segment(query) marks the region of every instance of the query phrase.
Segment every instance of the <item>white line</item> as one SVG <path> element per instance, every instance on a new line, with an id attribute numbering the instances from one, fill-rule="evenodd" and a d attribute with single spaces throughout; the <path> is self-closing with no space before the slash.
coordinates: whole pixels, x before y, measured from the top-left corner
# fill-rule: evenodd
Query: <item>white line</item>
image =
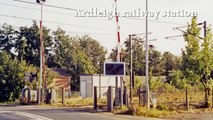
<path id="1" fill-rule="evenodd" d="M 0 113 L 13 113 L 15 112 L 9 111 L 0 111 Z"/>
<path id="2" fill-rule="evenodd" d="M 52 120 L 54 119 L 47 118 L 45 117 L 32 114 L 23 112 L 14 112 L 15 114 L 20 115 L 27 117 L 32 118 L 36 120 Z"/>

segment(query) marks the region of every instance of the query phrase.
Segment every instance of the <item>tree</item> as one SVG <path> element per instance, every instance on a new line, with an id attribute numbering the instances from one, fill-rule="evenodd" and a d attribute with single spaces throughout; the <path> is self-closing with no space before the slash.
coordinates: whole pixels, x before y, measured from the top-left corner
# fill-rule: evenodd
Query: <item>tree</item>
<path id="1" fill-rule="evenodd" d="M 145 75 L 145 53 L 144 49 L 143 45 L 144 47 L 144 42 L 141 40 L 144 40 L 140 37 L 136 37 L 132 38 L 132 50 L 133 64 L 132 62 L 133 66 L 133 70 L 135 73 L 135 75 Z M 130 63 L 130 40 L 128 39 L 124 42 L 126 49 L 124 49 L 125 53 L 123 57 L 124 62 L 129 63 Z"/>
<path id="2" fill-rule="evenodd" d="M 182 60 L 183 58 L 181 70 L 183 73 L 183 75 L 187 81 L 187 83 L 192 85 L 196 83 L 200 80 L 200 81 L 204 87 L 205 91 L 205 105 L 208 106 L 208 95 L 207 93 L 209 88 L 210 72 L 211 72 L 213 68 L 212 55 L 213 57 L 212 52 L 211 47 L 210 47 L 212 43 L 212 35 L 210 29 L 208 29 L 207 36 L 202 40 L 200 36 L 201 27 L 200 29 L 198 26 L 196 20 L 195 16 L 192 20 L 192 23 L 189 25 L 188 26 L 186 33 L 184 33 L 184 37 L 186 42 L 187 42 L 186 50 L 182 52 Z"/>
<path id="3" fill-rule="evenodd" d="M 209 105 L 207 104 L 208 102 L 208 93 L 210 89 L 213 86 L 210 84 L 209 83 L 211 79 L 211 72 L 213 69 L 213 54 L 211 46 L 213 42 L 211 30 L 212 29 L 208 28 L 207 31 L 206 35 L 208 36 L 204 36 L 203 42 L 201 43 L 201 47 L 199 63 L 199 68 L 200 66 L 199 72 L 201 76 L 201 79 L 200 79 L 205 89 L 205 95 L 206 105 Z"/>
<path id="4" fill-rule="evenodd" d="M 78 37 L 80 45 L 80 49 L 82 49 L 87 55 L 91 61 L 95 69 L 95 73 L 101 73 L 102 71 L 101 67 L 99 67 L 104 65 L 105 57 L 106 53 L 107 53 L 105 48 L 102 46 L 101 46 L 99 42 L 92 38 L 87 35 L 84 36 L 79 38 Z"/>
<path id="5" fill-rule="evenodd" d="M 161 60 L 163 62 L 161 63 L 164 70 L 163 74 L 164 76 L 168 76 L 170 72 L 174 69 L 174 55 L 169 52 L 164 52 L 164 53 Z"/>
<path id="6" fill-rule="evenodd" d="M 17 56 L 20 61 L 22 59 L 27 61 L 27 63 L 32 64 L 36 66 L 39 66 L 40 62 L 40 37 L 39 27 L 35 21 L 33 21 L 33 23 L 31 27 L 20 27 L 19 29 L 19 33 L 18 38 L 15 42 L 15 51 L 18 55 Z M 45 27 L 43 27 L 43 36 L 45 52 L 45 60 L 49 61 L 48 60 L 50 55 L 51 55 L 52 47 L 53 43 L 52 38 L 49 34 L 50 33 L 50 29 L 48 29 Z"/>
<path id="7" fill-rule="evenodd" d="M 78 37 L 71 37 L 68 35 L 66 35 L 65 31 L 59 28 L 54 33 L 53 31 L 54 44 L 53 51 L 54 53 L 52 65 L 59 68 L 65 68 L 72 75 L 71 86 L 72 90 L 79 90 L 80 76 L 82 74 L 93 74 L 99 72 L 99 74 L 102 70 L 100 66 L 103 65 L 105 58 L 106 51 L 104 49 L 97 41 L 88 36 Z"/>
<path id="8" fill-rule="evenodd" d="M 160 76 L 161 75 L 163 71 L 161 67 L 161 63 L 160 65 L 161 61 L 161 53 L 153 48 L 150 48 L 149 51 L 149 70 L 151 73 L 151 75 L 158 76 Z"/>
<path id="9" fill-rule="evenodd" d="M 166 76 L 167 81 L 169 84 L 171 80 L 170 78 L 170 74 L 173 70 L 173 72 L 179 70 L 180 70 L 181 64 L 181 59 L 182 61 L 181 57 L 176 56 L 169 52 L 164 52 L 163 56 L 162 54 L 161 62 L 161 66 L 163 70 L 162 73 L 163 76 Z"/>
<path id="10" fill-rule="evenodd" d="M 187 86 L 186 81 L 184 80 L 182 72 L 179 70 L 172 70 L 167 77 L 167 78 L 169 81 L 169 83 L 179 89 L 185 89 Z"/>
<path id="11" fill-rule="evenodd" d="M 30 83 L 26 82 L 25 83 L 24 77 L 24 73 L 29 71 L 32 72 L 36 70 L 33 66 L 28 66 L 25 61 L 20 62 L 16 59 L 12 59 L 11 55 L 5 51 L 1 51 L 3 52 L 0 52 L 0 102 L 13 101 L 14 101 L 19 98 L 20 98 L 21 89 L 26 85 Z"/>
<path id="12" fill-rule="evenodd" d="M 0 50 L 6 51 L 12 55 L 13 57 L 14 55 L 15 54 L 11 51 L 12 49 L 13 47 L 14 49 L 14 44 L 18 36 L 18 33 L 12 26 L 5 23 L 4 25 L 3 23 L 2 30 L 0 27 Z"/>

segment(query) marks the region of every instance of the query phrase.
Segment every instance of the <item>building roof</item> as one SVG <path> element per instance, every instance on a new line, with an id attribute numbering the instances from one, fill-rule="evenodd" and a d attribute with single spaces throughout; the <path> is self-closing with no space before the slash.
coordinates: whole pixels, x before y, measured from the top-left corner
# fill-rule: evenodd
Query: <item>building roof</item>
<path id="1" fill-rule="evenodd" d="M 65 90 L 69 90 L 70 88 L 70 83 L 71 77 L 72 77 L 66 69 L 56 68 L 49 68 L 56 74 L 54 80 L 53 78 L 53 83 L 51 85 L 54 89 L 58 89 L 65 88 Z"/>

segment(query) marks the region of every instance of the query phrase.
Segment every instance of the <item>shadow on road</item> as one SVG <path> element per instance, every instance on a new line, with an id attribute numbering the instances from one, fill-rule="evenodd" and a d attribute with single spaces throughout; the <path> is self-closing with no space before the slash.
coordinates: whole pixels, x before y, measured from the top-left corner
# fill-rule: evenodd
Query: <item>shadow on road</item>
<path id="1" fill-rule="evenodd" d="M 107 112 L 106 108 L 105 107 L 101 107 L 96 110 L 94 110 L 92 106 L 87 106 L 71 107 L 60 107 L 44 106 L 32 105 L 28 105 L 12 104 L 6 104 L 4 105 L 0 105 L 0 110 L 4 110 L 17 111 L 30 111 L 28 112 L 33 111 L 31 112 L 36 111 L 45 112 L 49 113 L 50 112 L 54 113 L 55 112 L 59 113 L 62 112 L 60 113 L 67 112 L 83 112 L 92 113 Z"/>

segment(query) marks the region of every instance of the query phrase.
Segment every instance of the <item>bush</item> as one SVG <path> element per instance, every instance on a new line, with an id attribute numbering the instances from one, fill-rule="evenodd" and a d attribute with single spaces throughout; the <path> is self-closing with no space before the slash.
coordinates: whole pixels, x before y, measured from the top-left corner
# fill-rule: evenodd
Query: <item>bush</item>
<path id="1" fill-rule="evenodd" d="M 135 109 L 135 113 L 134 114 L 138 116 L 153 117 L 158 118 L 162 116 L 167 116 L 172 114 L 176 114 L 176 112 L 172 111 L 167 111 L 163 109 L 167 109 L 168 108 L 164 106 L 160 106 L 162 107 L 162 110 L 148 110 L 144 107 L 140 106 L 136 106 Z"/>
<path id="2" fill-rule="evenodd" d="M 80 92 L 76 91 L 73 91 L 71 94 L 72 99 L 73 98 L 77 98 L 80 97 Z"/>
<path id="3" fill-rule="evenodd" d="M 167 106 L 164 104 L 158 104 L 156 107 L 156 109 L 161 110 L 168 110 L 169 109 L 168 106 Z"/>

